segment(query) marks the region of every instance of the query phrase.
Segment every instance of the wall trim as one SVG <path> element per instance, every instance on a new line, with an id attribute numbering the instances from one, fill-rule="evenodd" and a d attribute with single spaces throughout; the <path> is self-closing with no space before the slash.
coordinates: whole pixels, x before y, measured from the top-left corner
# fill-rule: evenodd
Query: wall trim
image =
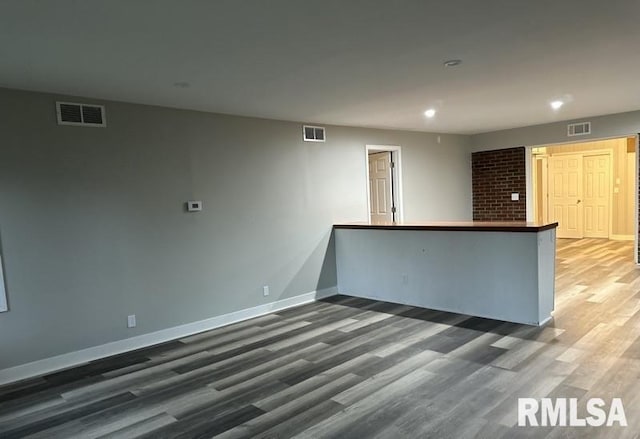
<path id="1" fill-rule="evenodd" d="M 0 255 L 0 313 L 8 311 L 7 299 L 6 296 L 5 283 L 4 279 L 3 268 L 2 255 Z"/>
<path id="2" fill-rule="evenodd" d="M 540 322 L 539 321 L 538 326 L 544 326 L 550 322 L 553 318 L 553 315 L 550 315 L 550 316 L 546 318 Z"/>
<path id="3" fill-rule="evenodd" d="M 253 307 L 195 322 L 161 330 L 76 351 L 0 370 L 0 385 L 6 384 L 42 375 L 83 364 L 103 358 L 147 347 L 185 337 L 198 333 L 274 312 L 309 303 L 338 294 L 338 290 L 336 286 Z"/>
<path id="4" fill-rule="evenodd" d="M 611 234 L 609 238 L 609 239 L 613 240 L 622 241 L 633 241 L 635 240 L 634 235 L 627 235 Z"/>

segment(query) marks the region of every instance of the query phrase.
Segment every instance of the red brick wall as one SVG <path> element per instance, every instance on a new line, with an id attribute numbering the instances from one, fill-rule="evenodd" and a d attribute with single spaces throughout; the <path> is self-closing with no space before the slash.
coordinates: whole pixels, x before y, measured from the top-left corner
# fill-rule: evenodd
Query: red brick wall
<path id="1" fill-rule="evenodd" d="M 473 220 L 478 221 L 526 221 L 526 193 L 525 148 L 520 146 L 515 148 L 477 152 L 472 154 L 472 182 L 473 204 Z M 511 193 L 519 193 L 519 201 L 511 201 Z"/>

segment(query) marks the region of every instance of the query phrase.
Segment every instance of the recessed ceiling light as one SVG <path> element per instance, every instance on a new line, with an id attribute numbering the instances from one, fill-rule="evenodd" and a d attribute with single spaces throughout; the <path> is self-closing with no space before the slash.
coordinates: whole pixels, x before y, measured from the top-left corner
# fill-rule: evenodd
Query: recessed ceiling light
<path id="1" fill-rule="evenodd" d="M 434 109 L 429 109 L 425 111 L 424 114 L 427 118 L 431 118 L 435 116 L 436 110 Z"/>
<path id="2" fill-rule="evenodd" d="M 563 101 L 559 100 L 555 100 L 550 103 L 550 106 L 554 109 L 558 109 L 562 107 L 564 103 Z"/>
<path id="3" fill-rule="evenodd" d="M 462 62 L 462 60 L 458 59 L 450 59 L 452 60 L 447 60 L 443 63 L 445 67 L 454 67 L 460 65 Z"/>
<path id="4" fill-rule="evenodd" d="M 564 102 L 560 100 L 555 100 L 550 103 L 550 107 L 551 105 L 552 109 L 557 110 L 561 108 L 563 106 Z"/>
<path id="5" fill-rule="evenodd" d="M 183 82 L 175 82 L 173 85 L 178 88 L 187 88 L 191 85 L 187 82 L 181 81 Z"/>

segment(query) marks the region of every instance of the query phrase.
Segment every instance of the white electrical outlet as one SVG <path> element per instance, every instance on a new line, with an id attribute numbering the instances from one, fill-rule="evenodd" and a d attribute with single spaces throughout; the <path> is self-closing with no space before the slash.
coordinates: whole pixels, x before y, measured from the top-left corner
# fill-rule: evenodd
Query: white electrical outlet
<path id="1" fill-rule="evenodd" d="M 263 296 L 268 296 L 270 292 L 269 288 L 270 287 L 265 285 L 264 287 L 263 285 Z"/>
<path id="2" fill-rule="evenodd" d="M 203 207 L 203 205 L 202 201 L 188 201 L 187 204 L 187 211 L 190 212 L 198 212 L 202 211 Z"/>
<path id="3" fill-rule="evenodd" d="M 128 328 L 132 328 L 136 327 L 137 324 L 136 319 L 136 315 L 129 315 L 127 319 L 127 326 Z"/>
<path id="4" fill-rule="evenodd" d="M 402 277 L 402 284 L 404 285 L 408 285 L 408 274 L 403 274 Z"/>
<path id="5" fill-rule="evenodd" d="M 519 201 L 519 193 L 512 193 L 511 196 L 511 200 L 514 201 Z"/>

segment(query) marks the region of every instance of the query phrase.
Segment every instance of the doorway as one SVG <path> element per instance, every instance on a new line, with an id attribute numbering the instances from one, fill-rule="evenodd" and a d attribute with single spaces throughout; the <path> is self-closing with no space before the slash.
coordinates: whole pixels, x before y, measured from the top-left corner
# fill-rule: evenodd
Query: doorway
<path id="1" fill-rule="evenodd" d="M 636 231 L 635 217 L 636 203 L 636 137 L 631 137 L 570 144 L 545 146 L 532 149 L 532 179 L 534 219 L 541 222 L 558 222 L 557 238 L 595 238 L 634 241 Z"/>
<path id="2" fill-rule="evenodd" d="M 399 223 L 403 221 L 401 175 L 401 150 L 400 146 L 367 145 L 365 149 L 366 165 L 368 219 L 370 224 L 392 224 Z"/>

